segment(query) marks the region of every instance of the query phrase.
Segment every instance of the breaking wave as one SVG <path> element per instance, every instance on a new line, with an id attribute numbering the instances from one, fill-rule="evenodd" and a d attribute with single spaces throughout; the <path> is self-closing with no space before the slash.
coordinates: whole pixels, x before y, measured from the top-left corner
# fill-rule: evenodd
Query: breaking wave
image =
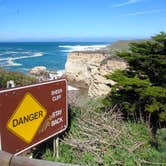
<path id="1" fill-rule="evenodd" d="M 14 57 L 0 58 L 0 64 L 3 66 L 21 66 L 22 64 L 14 62 L 16 60 L 21 59 L 25 59 L 39 57 L 43 56 L 43 53 L 41 52 L 34 53 L 30 52 L 22 52 L 20 53 L 20 51 L 19 54 L 28 54 L 27 55 Z M 13 54 L 17 54 L 18 52 L 16 53 Z M 29 53 L 31 55 L 28 55 Z"/>
<path id="2" fill-rule="evenodd" d="M 9 59 L 5 62 L 7 63 L 3 66 L 22 66 L 22 64 L 14 62 L 12 59 Z"/>
<path id="3" fill-rule="evenodd" d="M 65 45 L 61 45 L 58 47 L 63 48 L 66 50 L 61 50 L 62 52 L 66 52 L 81 51 L 94 51 L 99 50 L 106 47 L 108 45 L 83 45 L 85 46 L 77 45 L 73 46 Z"/>

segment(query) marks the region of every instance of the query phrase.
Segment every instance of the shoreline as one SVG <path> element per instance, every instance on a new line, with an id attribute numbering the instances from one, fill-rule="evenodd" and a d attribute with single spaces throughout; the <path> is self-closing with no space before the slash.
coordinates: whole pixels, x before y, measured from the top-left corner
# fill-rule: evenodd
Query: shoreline
<path id="1" fill-rule="evenodd" d="M 0 43 L 0 57 L 1 55 L 0 62 L 0 66 L 1 66 L 7 70 L 21 72 L 25 74 L 32 68 L 36 66 L 44 65 L 45 67 L 46 65 L 49 70 L 64 70 L 67 57 L 67 54 L 74 51 L 83 51 L 94 50 L 98 50 L 107 46 L 110 45 L 110 42 L 87 42 L 89 41 L 83 42 L 78 42 L 80 41 L 76 42 L 43 42 L 45 43 L 39 42 L 32 42 L 14 43 L 16 42 L 8 43 Z"/>

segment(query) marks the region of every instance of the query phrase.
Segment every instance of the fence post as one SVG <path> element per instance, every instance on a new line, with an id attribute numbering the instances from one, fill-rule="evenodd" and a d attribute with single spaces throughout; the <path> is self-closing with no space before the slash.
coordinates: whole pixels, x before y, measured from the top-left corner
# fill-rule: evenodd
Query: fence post
<path id="1" fill-rule="evenodd" d="M 62 163 L 47 161 L 44 160 L 30 159 L 26 157 L 15 156 L 6 152 L 2 151 L 0 151 L 0 166 L 77 166 L 79 165 L 67 164 Z"/>
<path id="2" fill-rule="evenodd" d="M 55 155 L 58 160 L 59 156 L 59 137 L 58 136 L 55 138 L 53 138 L 53 157 L 55 157 Z"/>
<path id="3" fill-rule="evenodd" d="M 10 154 L 6 152 L 2 151 L 0 151 L 0 166 L 10 166 L 10 163 L 13 155 Z"/>

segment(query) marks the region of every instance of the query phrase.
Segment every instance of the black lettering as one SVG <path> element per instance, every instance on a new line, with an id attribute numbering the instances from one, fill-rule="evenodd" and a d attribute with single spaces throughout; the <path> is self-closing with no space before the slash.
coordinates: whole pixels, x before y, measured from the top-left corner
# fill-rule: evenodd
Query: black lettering
<path id="1" fill-rule="evenodd" d="M 43 117 L 43 111 L 39 111 L 39 117 L 37 118 Z"/>
<path id="2" fill-rule="evenodd" d="M 35 112 L 34 115 L 34 119 L 38 119 L 38 112 Z"/>
<path id="3" fill-rule="evenodd" d="M 38 119 L 42 117 L 43 117 L 43 111 L 38 111 L 40 112 L 36 112 L 33 114 L 28 115 L 21 117 L 17 119 L 13 119 L 13 127 L 16 127 L 22 124 L 26 123 L 30 121 L 32 121 L 36 119 Z"/>
<path id="4" fill-rule="evenodd" d="M 24 123 L 28 122 L 29 120 L 28 116 L 24 116 L 23 119 L 24 117 Z"/>
<path id="5" fill-rule="evenodd" d="M 18 124 L 18 120 L 17 119 L 13 119 L 13 127 L 16 127 Z"/>
<path id="6" fill-rule="evenodd" d="M 29 116 L 29 120 L 32 121 L 34 120 L 34 118 L 33 114 L 30 114 Z"/>
<path id="7" fill-rule="evenodd" d="M 22 124 L 24 124 L 24 122 L 21 116 L 19 120 L 19 125 Z"/>

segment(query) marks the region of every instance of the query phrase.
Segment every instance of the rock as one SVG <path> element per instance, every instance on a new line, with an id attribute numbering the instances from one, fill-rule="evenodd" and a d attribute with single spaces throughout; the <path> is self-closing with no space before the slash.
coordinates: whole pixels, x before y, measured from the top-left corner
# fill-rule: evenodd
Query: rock
<path id="1" fill-rule="evenodd" d="M 114 56 L 110 57 L 110 54 L 103 52 L 96 52 L 90 51 L 92 52 L 75 52 L 69 53 L 67 61 L 65 67 L 65 74 L 68 81 L 73 85 L 79 88 L 87 88 L 88 90 L 88 95 L 91 97 L 95 97 L 99 96 L 106 95 L 111 91 L 111 86 L 116 84 L 115 83 L 115 82 L 106 78 L 105 75 L 118 69 L 124 69 L 127 67 L 127 63 L 125 61 L 118 57 L 118 58 Z"/>
<path id="2" fill-rule="evenodd" d="M 46 67 L 42 66 L 37 66 L 33 68 L 29 71 L 30 76 L 31 75 L 34 76 L 40 81 L 47 81 L 49 78 L 49 71 L 47 71 Z"/>
<path id="3" fill-rule="evenodd" d="M 46 67 L 44 66 L 37 66 L 33 68 L 29 71 L 29 74 L 38 76 L 43 74 L 44 73 L 48 72 L 47 71 Z"/>

